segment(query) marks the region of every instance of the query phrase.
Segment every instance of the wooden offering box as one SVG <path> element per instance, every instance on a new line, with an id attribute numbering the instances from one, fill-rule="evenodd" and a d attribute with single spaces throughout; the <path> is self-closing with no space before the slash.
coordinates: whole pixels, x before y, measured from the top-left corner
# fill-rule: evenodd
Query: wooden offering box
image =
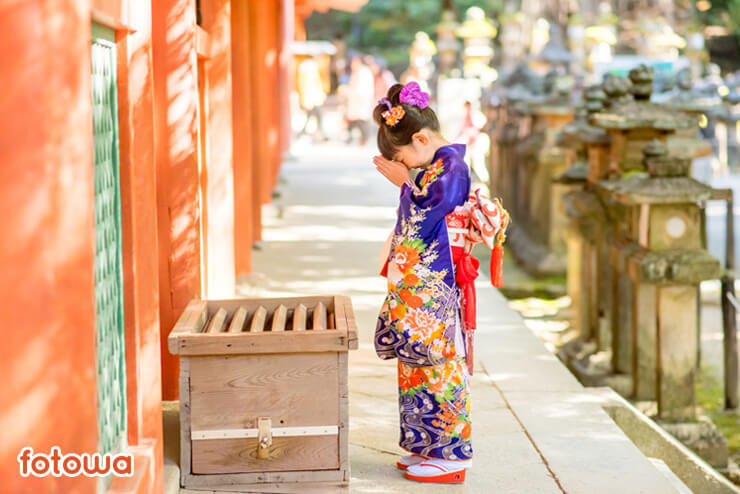
<path id="1" fill-rule="evenodd" d="M 331 485 L 345 485 L 349 482 L 347 356 L 348 350 L 357 348 L 357 330 L 350 298 L 340 295 L 272 299 L 192 300 L 169 335 L 169 351 L 180 356 L 181 484 L 190 489 L 254 492 L 306 492 Z"/>

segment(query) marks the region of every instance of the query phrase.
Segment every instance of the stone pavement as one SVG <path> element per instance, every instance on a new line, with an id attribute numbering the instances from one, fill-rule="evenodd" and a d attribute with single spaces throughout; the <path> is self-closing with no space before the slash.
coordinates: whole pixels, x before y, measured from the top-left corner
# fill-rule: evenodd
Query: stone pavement
<path id="1" fill-rule="evenodd" d="M 352 298 L 359 328 L 360 349 L 350 353 L 350 429 L 351 493 L 444 493 L 448 492 L 546 494 L 668 493 L 689 492 L 669 471 L 644 456 L 602 409 L 599 398 L 581 386 L 569 372 L 524 325 L 519 315 L 507 305 L 507 301 L 483 280 L 479 285 L 479 327 L 476 344 L 477 364 L 472 386 L 474 464 L 464 485 L 424 485 L 406 480 L 394 465 L 399 454 L 396 374 L 395 361 L 381 361 L 376 357 L 371 343 L 377 312 L 384 298 L 385 282 L 378 274 L 378 254 L 395 220 L 398 190 L 382 178 L 371 163 L 372 148 L 353 148 L 327 145 L 293 149 L 299 159 L 285 163 L 280 187 L 281 197 L 265 209 L 263 246 L 254 256 L 255 273 L 240 282 L 239 295 L 276 296 L 302 294 L 349 294 Z"/>

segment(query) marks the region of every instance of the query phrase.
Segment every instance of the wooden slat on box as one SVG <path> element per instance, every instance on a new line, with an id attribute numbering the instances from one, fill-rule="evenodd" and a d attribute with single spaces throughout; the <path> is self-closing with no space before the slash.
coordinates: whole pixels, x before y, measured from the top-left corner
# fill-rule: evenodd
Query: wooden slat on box
<path id="1" fill-rule="evenodd" d="M 232 318 L 228 330 L 229 333 L 239 333 L 243 331 L 246 320 L 248 313 L 247 309 L 244 307 L 239 307 Z"/>
<path id="2" fill-rule="evenodd" d="M 344 305 L 345 303 L 344 298 L 340 296 L 335 296 L 333 303 L 335 310 L 334 309 L 336 329 L 341 330 L 347 331 L 347 327 L 345 311 Z"/>
<path id="3" fill-rule="evenodd" d="M 178 343 L 177 353 L 181 355 L 206 355 L 251 354 L 308 353 L 347 351 L 349 342 L 348 333 L 344 331 L 332 330 L 314 330 L 314 331 L 282 332 L 261 332 L 223 333 L 210 335 L 202 334 L 196 334 L 181 336 L 177 339 Z"/>
<path id="4" fill-rule="evenodd" d="M 308 296 L 306 297 L 296 297 L 240 299 L 208 300 L 208 307 L 211 312 L 215 312 L 219 308 L 225 308 L 229 314 L 234 313 L 238 308 L 244 306 L 251 314 L 260 306 L 264 306 L 268 313 L 272 313 L 281 304 L 291 308 L 301 303 L 308 307 L 312 307 L 319 302 L 324 303 L 327 308 L 333 310 L 333 296 Z"/>
<path id="5" fill-rule="evenodd" d="M 307 308 L 302 304 L 298 304 L 295 309 L 293 317 L 293 331 L 302 331 L 306 330 Z"/>
<path id="6" fill-rule="evenodd" d="M 254 313 L 250 326 L 250 332 L 255 333 L 261 332 L 264 330 L 265 322 L 267 315 L 267 309 L 263 306 L 258 306 Z"/>
<path id="7" fill-rule="evenodd" d="M 323 329 L 327 329 L 327 313 L 325 304 L 322 302 L 318 302 L 315 306 L 313 312 L 313 323 L 312 330 Z"/>
<path id="8" fill-rule="evenodd" d="M 286 321 L 287 317 L 287 310 L 286 306 L 281 304 L 275 310 L 273 314 L 272 320 L 271 331 L 276 332 L 285 330 Z"/>
<path id="9" fill-rule="evenodd" d="M 171 354 L 177 354 L 177 339 L 181 334 L 196 333 L 202 331 L 206 323 L 207 317 L 207 301 L 193 299 L 187 306 L 181 315 L 168 337 L 168 348 Z"/>
<path id="10" fill-rule="evenodd" d="M 221 307 L 211 319 L 208 324 L 206 328 L 206 333 L 211 334 L 220 333 L 224 331 L 225 323 L 227 315 L 227 311 Z"/>

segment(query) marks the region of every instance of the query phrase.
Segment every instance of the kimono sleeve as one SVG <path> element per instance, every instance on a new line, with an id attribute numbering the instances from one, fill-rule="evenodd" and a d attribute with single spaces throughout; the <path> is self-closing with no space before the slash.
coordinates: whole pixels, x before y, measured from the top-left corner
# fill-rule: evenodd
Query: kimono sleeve
<path id="1" fill-rule="evenodd" d="M 468 197 L 470 189 L 470 177 L 468 168 L 464 161 L 457 159 L 452 159 L 443 164 L 444 168 L 440 174 L 432 179 L 420 190 L 409 182 L 403 184 L 401 190 L 400 207 L 407 212 L 412 205 L 425 211 L 425 220 L 434 223 L 441 221 L 448 214 L 454 211 L 455 207 L 464 204 Z"/>

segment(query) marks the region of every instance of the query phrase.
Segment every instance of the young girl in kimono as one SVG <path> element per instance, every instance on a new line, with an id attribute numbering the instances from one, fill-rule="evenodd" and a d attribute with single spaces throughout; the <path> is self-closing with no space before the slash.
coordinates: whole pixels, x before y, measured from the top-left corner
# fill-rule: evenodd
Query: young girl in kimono
<path id="1" fill-rule="evenodd" d="M 464 161 L 465 145 L 449 143 L 441 134 L 437 116 L 429 106 L 429 95 L 421 91 L 417 83 L 393 85 L 374 110 L 374 119 L 379 126 L 377 141 L 381 155 L 373 158 L 378 171 L 401 190 L 397 221 L 391 240 L 389 255 L 382 274 L 388 278 L 388 293 L 379 315 L 375 338 L 376 352 L 381 359 L 398 358 L 400 425 L 400 447 L 409 453 L 396 462 L 407 478 L 418 481 L 456 483 L 464 481 L 466 471 L 472 464 L 469 375 L 472 370 L 472 330 L 475 326 L 475 306 L 473 281 L 477 275 L 478 261 L 470 255 L 471 244 L 488 238 L 486 243 L 501 242 L 508 217 L 500 205 L 470 194 L 471 181 L 468 167 Z M 408 170 L 415 168 L 421 170 L 413 181 Z M 500 258 L 493 262 L 500 266 Z"/>

